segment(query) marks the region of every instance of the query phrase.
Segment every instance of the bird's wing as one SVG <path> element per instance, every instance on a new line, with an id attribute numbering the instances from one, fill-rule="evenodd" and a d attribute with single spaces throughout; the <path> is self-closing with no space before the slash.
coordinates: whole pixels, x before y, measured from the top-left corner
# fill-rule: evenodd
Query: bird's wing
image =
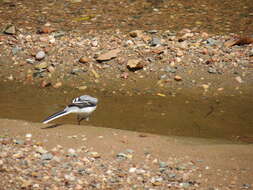
<path id="1" fill-rule="evenodd" d="M 72 103 L 75 104 L 84 104 L 93 105 L 95 104 L 96 106 L 97 102 L 97 99 L 88 95 L 83 95 L 81 96 L 76 98 L 72 100 Z"/>
<path id="2" fill-rule="evenodd" d="M 88 107 L 92 107 L 96 106 L 96 105 L 88 101 L 76 101 L 76 102 L 69 105 L 67 106 L 70 108 L 74 107 L 83 108 Z"/>

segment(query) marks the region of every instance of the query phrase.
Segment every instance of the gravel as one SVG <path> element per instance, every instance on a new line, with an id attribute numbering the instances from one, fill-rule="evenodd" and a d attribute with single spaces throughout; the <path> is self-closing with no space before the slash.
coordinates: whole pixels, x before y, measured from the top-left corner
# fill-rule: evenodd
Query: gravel
<path id="1" fill-rule="evenodd" d="M 211 84 L 209 89 L 228 88 L 237 89 L 238 84 L 246 84 L 251 82 L 252 74 L 251 70 L 253 61 L 251 56 L 252 52 L 252 43 L 245 44 L 237 43 L 233 34 L 229 35 L 213 35 L 205 33 L 197 32 L 188 29 L 177 32 L 170 32 L 155 30 L 156 34 L 140 30 L 132 31 L 128 33 L 119 31 L 97 32 L 90 32 L 83 34 L 76 32 L 66 32 L 56 31 L 49 33 L 30 33 L 24 32 L 15 36 L 15 41 L 11 35 L 2 34 L 0 51 L 4 57 L 0 59 L 7 62 L 7 57 L 3 55 L 11 55 L 9 58 L 13 64 L 4 64 L 0 72 L 1 77 L 5 80 L 15 80 L 26 83 L 32 81 L 40 85 L 43 80 L 50 84 L 61 83 L 57 88 L 67 85 L 78 88 L 80 83 L 88 88 L 92 87 L 97 89 L 112 88 L 111 91 L 117 92 L 118 91 L 123 92 L 127 90 L 127 86 L 132 87 L 131 85 L 140 83 L 138 92 L 151 91 L 156 94 L 164 90 L 177 89 L 179 84 L 181 89 L 183 87 L 198 87 L 204 84 Z M 243 83 L 235 82 L 233 74 L 235 70 L 243 76 Z M 146 86 L 142 86 L 142 81 L 153 82 L 156 78 L 158 84 L 156 87 Z M 128 82 L 122 88 L 122 78 Z M 110 85 L 112 80 L 115 81 L 114 86 Z M 14 77 L 10 78 L 10 72 Z M 183 81 L 181 84 L 176 81 Z M 168 77 L 163 77 L 167 73 Z M 219 77 L 215 76 L 218 72 Z M 85 77 L 85 83 L 82 81 Z"/>
<path id="2" fill-rule="evenodd" d="M 168 163 L 163 161 L 158 162 L 158 159 L 147 155 L 145 159 L 140 162 L 135 163 L 130 155 L 134 155 L 134 150 L 128 149 L 123 153 L 118 153 L 115 159 L 108 160 L 98 153 L 80 149 L 69 149 L 65 151 L 61 146 L 57 146 L 48 151 L 37 142 L 28 138 L 22 143 L 16 143 L 23 140 L 5 137 L 0 139 L 0 176 L 1 180 L 0 184 L 3 189 L 118 189 L 122 190 L 131 189 L 155 189 L 195 189 L 199 187 L 200 182 L 195 180 L 193 174 L 198 173 L 196 164 L 184 162 L 184 170 L 178 169 L 177 165 L 181 161 L 176 159 L 168 165 Z M 249 185 L 244 185 L 245 189 Z M 76 152 L 80 153 L 77 156 Z M 76 156 L 69 156 L 71 154 Z M 188 176 L 186 179 L 184 176 Z"/>

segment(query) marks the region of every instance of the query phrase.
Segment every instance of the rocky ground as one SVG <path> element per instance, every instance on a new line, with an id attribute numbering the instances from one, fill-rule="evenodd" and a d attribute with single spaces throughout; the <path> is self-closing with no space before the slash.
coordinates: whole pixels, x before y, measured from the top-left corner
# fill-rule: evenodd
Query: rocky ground
<path id="1" fill-rule="evenodd" d="M 1 119 L 0 158 L 0 167 L 1 189 L 50 189 L 54 190 L 61 189 L 123 189 L 145 189 L 149 190 L 160 189 L 206 189 L 211 190 L 244 189 L 251 189 L 253 184 L 252 171 L 252 165 L 251 163 L 253 154 L 251 145 L 235 144 L 231 144 L 225 141 L 207 141 L 203 139 L 180 138 L 178 137 L 163 137 L 149 134 L 93 127 L 69 125 L 59 126 L 46 125 L 10 120 L 5 120 Z"/>
<path id="2" fill-rule="evenodd" d="M 84 91 L 88 88 L 97 89 L 101 91 L 106 91 L 131 94 L 132 93 L 147 93 L 164 95 L 163 92 L 170 92 L 174 90 L 179 90 L 183 88 L 191 88 L 201 90 L 205 92 L 211 89 L 214 93 L 218 93 L 226 89 L 238 90 L 245 85 L 251 92 L 253 60 L 252 37 L 247 37 L 241 38 L 234 35 L 221 36 L 185 29 L 179 32 L 150 30 L 146 31 L 137 30 L 129 33 L 121 32 L 119 30 L 113 31 L 99 32 L 91 31 L 87 33 L 55 31 L 51 24 L 47 24 L 40 29 L 38 34 L 32 33 L 16 29 L 14 25 L 6 29 L 4 33 L 0 35 L 1 52 L 0 56 L 1 68 L 0 74 L 4 81 L 13 80 L 25 83 L 36 83 L 42 87 L 51 87 L 58 88 L 65 84 Z"/>

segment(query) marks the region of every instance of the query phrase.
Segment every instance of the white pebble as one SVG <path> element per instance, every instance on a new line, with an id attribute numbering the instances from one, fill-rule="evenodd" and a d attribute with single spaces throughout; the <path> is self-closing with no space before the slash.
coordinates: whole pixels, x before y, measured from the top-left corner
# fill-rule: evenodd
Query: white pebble
<path id="1" fill-rule="evenodd" d="M 25 137 L 27 138 L 31 138 L 32 136 L 32 134 L 26 134 Z"/>
<path id="2" fill-rule="evenodd" d="M 45 55 L 46 55 L 44 51 L 39 51 L 36 55 L 36 57 L 35 55 L 36 60 L 40 60 L 44 59 Z"/>

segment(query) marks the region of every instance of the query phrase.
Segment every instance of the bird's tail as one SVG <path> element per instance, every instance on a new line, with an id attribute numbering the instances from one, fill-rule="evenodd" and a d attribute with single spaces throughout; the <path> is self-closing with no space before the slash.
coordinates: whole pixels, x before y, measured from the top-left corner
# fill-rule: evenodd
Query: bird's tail
<path id="1" fill-rule="evenodd" d="M 63 116 L 72 113 L 69 111 L 64 110 L 59 112 L 58 112 L 50 116 L 41 122 L 43 122 L 45 124 L 53 120 Z"/>

